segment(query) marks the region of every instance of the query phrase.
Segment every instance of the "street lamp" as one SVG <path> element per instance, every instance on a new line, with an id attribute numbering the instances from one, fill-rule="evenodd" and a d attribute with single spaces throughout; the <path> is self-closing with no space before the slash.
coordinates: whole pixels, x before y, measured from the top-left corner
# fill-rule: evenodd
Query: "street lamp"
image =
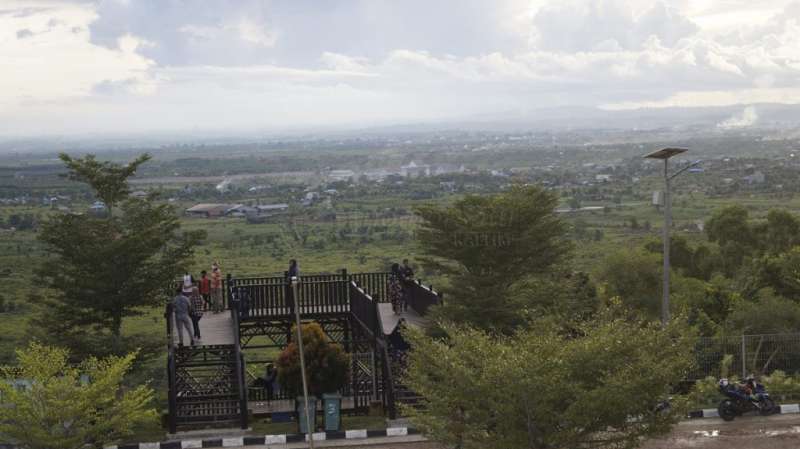
<path id="1" fill-rule="evenodd" d="M 700 163 L 701 161 L 696 161 L 682 168 L 676 172 L 670 175 L 668 171 L 668 160 L 672 157 L 684 153 L 689 150 L 681 148 L 665 148 L 643 156 L 646 158 L 664 160 L 664 181 L 665 185 L 664 200 L 663 252 L 663 283 L 662 294 L 661 315 L 662 325 L 666 326 L 670 319 L 669 302 L 670 276 L 670 246 L 671 210 L 670 185 L 671 180 L 688 169 Z"/>
<path id="2" fill-rule="evenodd" d="M 304 412 L 306 420 L 306 428 L 308 439 L 309 448 L 314 449 L 314 438 L 313 440 L 314 431 L 311 426 L 312 426 L 311 416 L 308 404 L 308 389 L 304 356 L 304 349 L 302 337 L 300 311 L 300 299 L 298 296 L 298 284 L 299 280 L 297 276 L 292 276 L 290 280 L 291 281 L 292 293 L 294 303 L 296 324 L 298 349 L 300 362 L 303 392 L 304 406 Z"/>

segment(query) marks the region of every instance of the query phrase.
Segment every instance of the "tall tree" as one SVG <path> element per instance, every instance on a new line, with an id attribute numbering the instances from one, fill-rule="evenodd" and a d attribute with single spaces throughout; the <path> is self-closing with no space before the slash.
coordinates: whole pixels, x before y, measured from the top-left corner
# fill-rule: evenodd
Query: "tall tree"
<path id="1" fill-rule="evenodd" d="M 34 342 L 26 348 L 17 351 L 18 367 L 3 369 L 0 389 L 3 405 L 0 409 L 0 435 L 6 442 L 11 441 L 18 447 L 29 449 L 80 449 L 90 445 L 101 447 L 129 434 L 135 425 L 155 421 L 158 414 L 152 407 L 153 391 L 146 384 L 130 389 L 122 389 L 122 380 L 133 364 L 135 354 L 101 360 L 90 358 L 77 365 L 70 363 L 67 350 L 42 345 Z M 17 388 L 15 381 L 26 381 L 24 388 Z"/>
<path id="2" fill-rule="evenodd" d="M 553 212 L 558 200 L 552 193 L 535 186 L 515 186 L 506 192 L 492 196 L 470 195 L 446 207 L 431 205 L 420 207 L 415 211 L 423 220 L 417 235 L 424 253 L 424 264 L 448 278 L 449 286 L 444 289 L 449 298 L 440 312 L 453 321 L 469 323 L 477 327 L 500 332 L 510 332 L 524 321 L 526 309 L 533 304 L 516 288 L 522 281 L 534 276 L 548 275 L 567 258 L 571 245 L 566 235 L 568 226 Z"/>
<path id="3" fill-rule="evenodd" d="M 39 269 L 40 276 L 53 293 L 35 321 L 35 327 L 45 331 L 40 338 L 55 340 L 69 345 L 77 355 L 89 354 L 122 353 L 130 349 L 122 337 L 122 325 L 125 318 L 143 314 L 146 308 L 163 304 L 172 281 L 185 271 L 196 246 L 204 236 L 204 231 L 183 232 L 173 206 L 127 196 L 127 179 L 148 156 L 142 156 L 124 167 L 109 162 L 99 163 L 91 155 L 81 160 L 62 155 L 68 168 L 70 178 L 87 182 L 109 208 L 119 207 L 120 213 L 104 216 L 64 214 L 56 216 L 43 225 L 39 237 L 49 248 L 51 255 Z"/>
<path id="4" fill-rule="evenodd" d="M 411 419 L 427 436 L 448 446 L 462 449 L 481 448 L 575 449 L 586 448 L 634 448 L 641 444 L 641 438 L 666 433 L 681 417 L 680 412 L 662 413 L 654 410 L 673 383 L 681 380 L 692 363 L 692 337 L 686 326 L 675 320 L 663 331 L 657 323 L 620 318 L 621 310 L 614 307 L 598 311 L 594 319 L 584 322 L 575 334 L 566 335 L 555 325 L 535 326 L 509 337 L 493 336 L 474 329 L 445 325 L 447 340 L 434 340 L 412 330 L 410 364 L 405 381 L 410 388 L 425 398 L 422 408 L 408 408 Z"/>
<path id="5" fill-rule="evenodd" d="M 151 156 L 146 153 L 141 155 L 126 165 L 121 165 L 107 161 L 99 162 L 94 155 L 88 155 L 83 158 L 75 159 L 65 153 L 60 153 L 59 157 L 69 170 L 66 177 L 71 180 L 89 184 L 94 190 L 97 197 L 107 205 L 110 215 L 114 206 L 128 197 L 129 193 L 128 178 L 134 175 L 139 166 L 150 160 Z"/>

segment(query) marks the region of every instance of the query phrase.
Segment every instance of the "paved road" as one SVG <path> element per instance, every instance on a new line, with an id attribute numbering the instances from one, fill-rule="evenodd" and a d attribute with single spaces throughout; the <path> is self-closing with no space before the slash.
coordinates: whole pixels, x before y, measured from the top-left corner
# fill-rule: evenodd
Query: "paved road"
<path id="1" fill-rule="evenodd" d="M 767 417 L 749 416 L 741 417 L 731 422 L 726 422 L 720 419 L 701 419 L 684 422 L 678 425 L 670 436 L 663 439 L 650 441 L 642 446 L 642 449 L 679 449 L 683 448 L 706 449 L 794 449 L 800 448 L 800 414 L 776 415 Z"/>

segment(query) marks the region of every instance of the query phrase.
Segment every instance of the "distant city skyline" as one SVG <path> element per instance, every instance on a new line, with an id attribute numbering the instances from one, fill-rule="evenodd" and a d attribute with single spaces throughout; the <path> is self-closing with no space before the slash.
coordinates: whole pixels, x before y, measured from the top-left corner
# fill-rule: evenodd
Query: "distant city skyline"
<path id="1" fill-rule="evenodd" d="M 490 117 L 528 117 L 538 109 L 574 106 L 615 110 L 650 108 L 742 105 L 742 112 L 721 125 L 742 126 L 758 121 L 758 112 L 745 106 L 755 103 L 800 104 L 800 2 L 781 0 L 677 0 L 673 1 L 621 0 L 578 1 L 572 0 L 362 0 L 322 2 L 307 0 L 224 0 L 208 1 L 144 0 L 3 0 L 0 4 L 0 136 L 41 136 L 61 134 L 277 130 L 322 127 L 363 127 Z"/>

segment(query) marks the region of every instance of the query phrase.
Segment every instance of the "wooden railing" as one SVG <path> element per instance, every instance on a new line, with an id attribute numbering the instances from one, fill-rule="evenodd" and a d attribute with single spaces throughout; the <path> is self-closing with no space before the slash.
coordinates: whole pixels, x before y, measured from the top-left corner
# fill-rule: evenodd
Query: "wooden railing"
<path id="1" fill-rule="evenodd" d="M 354 273 L 349 275 L 349 280 L 354 281 L 377 302 L 389 302 L 387 287 L 390 272 L 369 272 L 367 273 Z"/>
<path id="2" fill-rule="evenodd" d="M 432 286 L 425 286 L 421 280 L 413 280 L 403 282 L 405 299 L 408 305 L 421 316 L 425 316 L 430 306 L 442 304 L 442 294 L 435 291 Z"/>
<path id="3" fill-rule="evenodd" d="M 349 292 L 350 312 L 371 335 L 369 336 L 374 339 L 381 335 L 383 330 L 378 328 L 379 324 L 379 315 L 375 301 L 361 288 L 352 280 L 349 284 Z"/>

